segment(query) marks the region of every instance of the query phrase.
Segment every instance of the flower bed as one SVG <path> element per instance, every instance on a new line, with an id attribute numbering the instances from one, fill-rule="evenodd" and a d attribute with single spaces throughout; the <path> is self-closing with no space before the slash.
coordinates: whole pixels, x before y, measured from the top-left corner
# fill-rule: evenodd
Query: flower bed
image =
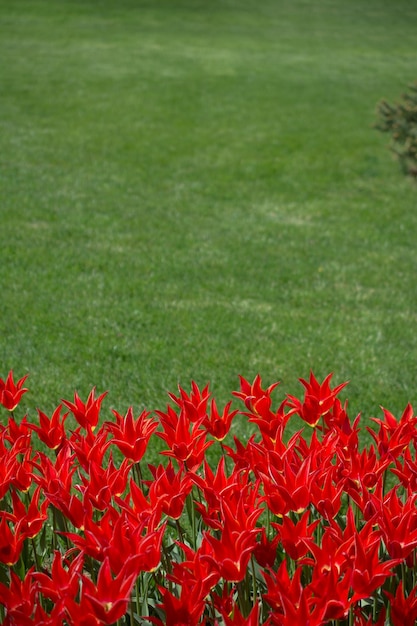
<path id="1" fill-rule="evenodd" d="M 15 417 L 27 377 L 15 383 L 11 371 L 5 380 L 0 379 L 0 401 L 6 418 L 0 429 L 0 615 L 3 625 L 53 625 L 148 624 L 226 626 L 280 626 L 336 624 L 413 626 L 417 618 L 416 552 L 417 418 L 409 405 L 398 420 L 386 409 L 381 419 L 373 419 L 372 444 L 361 450 L 359 443 L 359 415 L 352 423 L 338 396 L 345 384 L 331 388 L 331 374 L 320 384 L 313 375 L 306 381 L 302 400 L 289 395 L 274 409 L 271 395 L 277 384 L 264 389 L 259 376 L 251 383 L 241 377 L 239 390 L 233 393 L 242 403 L 242 411 L 233 410 L 231 401 L 220 411 L 206 386 L 202 391 L 194 382 L 189 393 L 180 388 L 165 411 L 143 412 L 135 418 L 132 407 L 123 415 L 113 410 L 113 420 L 99 420 L 104 394 L 97 396 L 94 388 L 84 403 L 75 392 L 73 401 L 63 400 L 50 417 L 40 410 L 36 421 Z M 223 443 L 237 414 L 256 426 L 256 433 L 245 443 L 235 437 L 232 447 Z M 155 436 L 165 442 L 159 466 L 145 462 L 147 447 Z M 290 436 L 286 425 L 297 416 L 309 426 Z M 206 457 L 219 460 L 211 467 Z M 77 428 L 69 429 L 70 416 Z"/>

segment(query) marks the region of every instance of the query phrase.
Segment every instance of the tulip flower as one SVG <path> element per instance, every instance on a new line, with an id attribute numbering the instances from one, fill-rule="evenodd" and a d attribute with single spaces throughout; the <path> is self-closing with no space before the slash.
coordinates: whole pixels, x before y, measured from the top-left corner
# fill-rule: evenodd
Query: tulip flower
<path id="1" fill-rule="evenodd" d="M 328 521 L 335 518 L 342 506 L 342 500 L 344 481 L 338 480 L 336 474 L 336 469 L 334 465 L 330 465 L 317 472 L 315 480 L 310 483 L 311 502 L 321 516 Z"/>
<path id="2" fill-rule="evenodd" d="M 40 439 L 46 446 L 52 450 L 58 450 L 62 445 L 66 438 L 64 423 L 69 413 L 67 412 L 61 418 L 62 405 L 59 405 L 52 414 L 51 419 L 42 411 L 38 409 L 39 425 L 30 423 L 29 422 L 28 427 L 35 431 Z"/>
<path id="3" fill-rule="evenodd" d="M 279 516 L 283 516 L 290 511 L 301 513 L 308 507 L 311 501 L 311 492 L 310 485 L 314 480 L 314 474 L 310 472 L 311 458 L 307 457 L 298 467 L 294 467 L 287 458 L 283 460 L 283 471 L 277 471 L 271 467 L 269 475 L 261 473 L 260 475 L 263 481 L 265 495 L 263 498 L 272 512 Z"/>
<path id="4" fill-rule="evenodd" d="M 392 575 L 392 570 L 394 566 L 401 562 L 401 558 L 395 559 L 390 559 L 380 562 L 379 555 L 380 542 L 377 540 L 368 541 L 363 541 L 360 534 L 356 534 L 354 539 L 355 549 L 354 557 L 350 559 L 351 563 L 351 583 L 354 593 L 351 602 L 355 602 L 371 596 L 374 591 L 384 583 L 386 579 Z"/>
<path id="5" fill-rule="evenodd" d="M 415 433 L 417 418 L 414 414 L 411 404 L 408 404 L 398 422 L 395 416 L 383 407 L 383 419 L 371 418 L 373 422 L 379 425 L 379 432 L 375 433 L 371 428 L 367 427 L 368 431 L 375 440 L 380 457 L 388 456 L 391 461 L 398 458 L 415 438 Z"/>
<path id="6" fill-rule="evenodd" d="M 21 531 L 21 525 L 19 521 L 11 527 L 7 521 L 5 516 L 2 516 L 0 520 L 0 562 L 9 566 L 15 564 L 18 560 L 22 551 L 24 539 L 25 538 Z"/>
<path id="7" fill-rule="evenodd" d="M 291 578 L 288 571 L 286 560 L 283 560 L 277 572 L 265 572 L 263 573 L 267 586 L 267 592 L 263 595 L 263 599 L 271 608 L 270 619 L 268 623 L 272 626 L 291 626 L 305 624 L 312 626 L 322 626 L 323 622 L 320 615 L 314 613 L 311 606 L 311 590 L 307 587 L 303 587 L 301 580 L 302 568 L 298 567 L 295 571 L 294 576 Z"/>
<path id="8" fill-rule="evenodd" d="M 238 410 L 230 411 L 231 402 L 227 403 L 223 410 L 222 414 L 219 414 L 214 398 L 211 403 L 210 413 L 202 422 L 203 426 L 207 429 L 208 433 L 218 441 L 223 441 L 230 429 L 234 417 L 238 412 Z"/>
<path id="9" fill-rule="evenodd" d="M 217 571 L 213 569 L 209 560 L 202 558 L 204 555 L 211 554 L 211 548 L 209 544 L 203 541 L 200 546 L 196 551 L 192 550 L 188 545 L 182 542 L 176 542 L 185 555 L 185 560 L 178 562 L 174 561 L 172 565 L 173 571 L 166 577 L 169 581 L 181 586 L 184 589 L 191 589 L 202 598 L 206 598 L 212 591 L 220 580 L 220 575 Z"/>
<path id="10" fill-rule="evenodd" d="M 12 447 L 11 454 L 6 457 L 8 464 L 6 468 L 7 473 L 10 480 L 10 484 L 16 489 L 23 492 L 28 492 L 34 479 L 33 471 L 35 463 L 31 448 L 28 448 L 23 452 L 18 445 Z"/>
<path id="11" fill-rule="evenodd" d="M 282 546 L 285 551 L 294 561 L 298 561 L 303 556 L 305 556 L 309 549 L 306 539 L 312 539 L 314 531 L 320 522 L 320 520 L 315 520 L 309 524 L 310 515 L 310 511 L 306 509 L 299 520 L 295 522 L 287 515 L 282 518 L 282 524 L 272 523 L 280 539 Z"/>
<path id="12" fill-rule="evenodd" d="M 77 460 L 85 472 L 89 473 L 89 468 L 92 461 L 98 465 L 103 465 L 104 456 L 110 446 L 111 442 L 107 440 L 108 432 L 104 427 L 99 429 L 98 431 L 94 431 L 88 423 L 84 432 L 81 432 L 85 429 L 77 428 L 68 439 L 68 443 L 70 447 L 74 452 Z"/>
<path id="13" fill-rule="evenodd" d="M 145 526 L 154 528 L 159 524 L 162 513 L 162 501 L 157 497 L 155 501 L 150 502 L 149 493 L 146 497 L 140 486 L 132 479 L 130 479 L 127 494 L 122 498 L 115 496 L 115 501 L 121 509 L 125 511 L 133 521 L 143 523 Z M 182 504 L 177 503 L 181 511 L 183 507 L 183 501 Z"/>
<path id="14" fill-rule="evenodd" d="M 31 438 L 31 434 L 30 425 L 27 420 L 26 415 L 19 423 L 11 416 L 8 421 L 7 426 L 2 433 L 4 440 L 9 442 L 15 450 L 25 451 L 30 446 Z"/>
<path id="15" fill-rule="evenodd" d="M 116 577 L 113 576 L 110 568 L 109 560 L 105 559 L 99 570 L 96 584 L 89 577 L 83 574 L 81 576 L 81 596 L 79 604 L 80 610 L 83 608 L 85 602 L 86 613 L 93 612 L 93 615 L 98 619 L 99 623 L 108 625 L 112 624 L 122 617 L 127 611 L 131 593 L 136 577 L 135 573 L 127 573 L 123 568 Z"/>
<path id="16" fill-rule="evenodd" d="M 149 492 L 149 498 L 154 509 L 160 509 L 167 515 L 173 519 L 179 519 L 182 513 L 187 495 L 192 490 L 192 483 L 190 477 L 181 469 L 176 473 L 170 460 L 166 468 L 160 464 L 157 468 L 149 466 L 154 478 L 150 485 Z"/>
<path id="17" fill-rule="evenodd" d="M 393 626 L 415 626 L 417 619 L 417 587 L 413 588 L 408 595 L 405 593 L 403 581 L 400 581 L 395 594 L 385 591 L 385 595 L 390 599 L 390 613 Z"/>
<path id="18" fill-rule="evenodd" d="M 393 489 L 379 506 L 375 516 L 375 520 L 381 530 L 382 536 L 389 555 L 394 559 L 406 559 L 417 546 L 417 511 L 416 506 L 417 498 L 417 494 L 410 494 L 403 505 L 395 489 Z"/>
<path id="19" fill-rule="evenodd" d="M 190 394 L 187 394 L 180 386 L 178 387 L 180 394 L 178 397 L 171 393 L 167 394 L 181 410 L 188 422 L 193 423 L 203 421 L 206 415 L 208 401 L 210 397 L 209 385 L 206 385 L 201 392 L 194 380 L 191 384 L 192 389 Z"/>
<path id="20" fill-rule="evenodd" d="M 7 444 L 6 435 L 7 430 L 6 427 L 0 435 L 0 500 L 2 500 L 12 486 L 16 489 L 25 492 L 29 490 L 33 480 L 33 474 L 34 462 L 31 447 L 22 446 L 22 439 L 18 438 L 10 448 Z"/>
<path id="21" fill-rule="evenodd" d="M 280 538 L 279 534 L 275 534 L 272 538 L 268 538 L 265 527 L 262 527 L 258 536 L 257 542 L 253 554 L 258 564 L 265 569 L 273 569 L 277 556 L 277 551 L 280 544 Z"/>
<path id="22" fill-rule="evenodd" d="M 124 417 L 115 410 L 112 411 L 116 419 L 116 424 L 110 422 L 106 422 L 105 426 L 113 436 L 112 444 L 117 446 L 124 456 L 136 463 L 140 462 L 146 450 L 150 438 L 152 434 L 158 426 L 158 422 L 149 418 L 150 413 L 146 411 L 142 412 L 136 420 L 133 414 L 133 408 L 129 407 L 128 411 Z"/>
<path id="23" fill-rule="evenodd" d="M 172 592 L 167 589 L 161 588 L 162 602 L 157 606 L 165 612 L 165 620 L 153 617 L 148 620 L 159 626 L 197 626 L 203 613 L 205 604 L 199 588 L 184 587 L 178 597 Z"/>
<path id="24" fill-rule="evenodd" d="M 94 386 L 84 404 L 77 393 L 74 394 L 74 402 L 63 400 L 62 401 L 70 410 L 81 427 L 86 429 L 88 425 L 93 431 L 96 427 L 99 419 L 101 404 L 108 392 L 105 392 L 95 399 L 95 393 L 96 389 Z"/>
<path id="25" fill-rule="evenodd" d="M 63 555 L 57 550 L 55 550 L 49 572 L 43 571 L 44 572 L 33 571 L 32 578 L 37 582 L 37 587 L 44 597 L 49 599 L 55 604 L 65 606 L 65 600 L 67 597 L 76 598 L 79 588 L 79 581 L 82 570 L 85 555 L 81 554 L 72 559 L 69 555 Z"/>
<path id="26" fill-rule="evenodd" d="M 245 576 L 249 561 L 256 547 L 256 529 L 252 530 L 244 530 L 240 532 L 231 532 L 226 525 L 222 533 L 221 539 L 217 539 L 205 531 L 203 541 L 210 545 L 211 551 L 207 550 L 201 558 L 207 561 L 218 574 L 227 581 L 234 582 L 241 582 Z"/>
<path id="27" fill-rule="evenodd" d="M 131 463 L 128 459 L 124 459 L 120 466 L 116 467 L 111 456 L 105 470 L 99 464 L 92 460 L 89 465 L 89 472 L 88 476 L 81 475 L 81 479 L 82 485 L 77 485 L 78 490 L 83 494 L 83 502 L 87 498 L 95 509 L 103 511 L 110 505 L 112 498 L 119 496 L 125 491 L 128 480 L 128 474 L 131 467 Z"/>
<path id="28" fill-rule="evenodd" d="M 18 495 L 16 491 L 12 491 L 11 497 L 13 506 L 13 511 L 9 513 L 5 511 L 0 511 L 0 517 L 4 517 L 8 520 L 19 526 L 19 531 L 22 537 L 27 538 L 33 538 L 40 532 L 47 518 L 47 511 L 49 503 L 46 499 L 39 505 L 40 496 L 42 492 L 38 485 L 31 497 L 28 507 L 26 507 Z"/>
<path id="29" fill-rule="evenodd" d="M 38 454 L 39 462 L 36 463 L 36 467 L 40 473 L 34 478 L 43 490 L 45 496 L 54 507 L 59 510 L 78 528 L 83 528 L 85 507 L 73 492 L 73 476 L 77 468 L 74 461 L 74 454 L 72 456 L 68 447 L 63 447 L 58 455 L 54 464 L 43 452 Z"/>
<path id="30" fill-rule="evenodd" d="M 25 393 L 29 390 L 23 386 L 28 376 L 27 374 L 16 383 L 14 382 L 13 371 L 10 370 L 5 381 L 0 377 L 0 404 L 9 411 L 13 412 L 19 404 L 24 393 Z"/>
<path id="31" fill-rule="evenodd" d="M 80 528 L 82 528 L 82 533 L 74 532 L 61 532 L 60 534 L 65 535 L 80 552 L 100 562 L 104 561 L 105 553 L 113 538 L 115 526 L 121 515 L 119 511 L 110 505 L 99 519 L 95 519 L 90 503 L 83 511 Z"/>
<path id="32" fill-rule="evenodd" d="M 317 425 L 321 417 L 326 415 L 333 407 L 338 394 L 348 383 L 342 383 L 332 389 L 330 386 L 330 382 L 333 375 L 329 374 L 321 385 L 317 380 L 311 371 L 309 381 L 300 378 L 300 381 L 306 389 L 304 401 L 302 402 L 292 395 L 288 395 L 288 403 L 307 424 L 313 427 Z"/>
<path id="33" fill-rule="evenodd" d="M 277 381 L 264 390 L 262 387 L 262 381 L 259 373 L 255 378 L 252 384 L 248 382 L 245 378 L 239 375 L 240 383 L 240 392 L 236 391 L 232 392 L 234 396 L 242 400 L 249 411 L 256 414 L 258 413 L 256 406 L 260 401 L 262 403 L 259 406 L 265 406 L 262 401 L 265 399 L 269 399 L 273 391 L 279 384 Z M 270 405 L 268 402 L 268 409 Z"/>
<path id="34" fill-rule="evenodd" d="M 222 499 L 227 498 L 229 493 L 234 493 L 241 494 L 242 490 L 248 485 L 248 474 L 247 470 L 234 471 L 229 477 L 226 476 L 225 469 L 225 457 L 222 456 L 217 467 L 216 474 L 214 474 L 206 460 L 204 462 L 204 478 L 200 475 L 194 472 L 189 474 L 193 482 L 197 485 L 206 501 L 205 505 L 202 501 L 195 501 L 196 510 L 201 514 L 205 523 L 211 528 L 221 530 L 223 524 L 221 516 L 221 503 Z"/>
<path id="35" fill-rule="evenodd" d="M 253 608 L 247 617 L 244 617 L 235 603 L 230 614 L 223 614 L 223 617 L 225 626 L 258 626 L 260 613 L 259 608 L 259 603 L 255 603 Z"/>
<path id="36" fill-rule="evenodd" d="M 234 437 L 235 449 L 234 451 L 230 446 L 223 445 L 223 448 L 229 457 L 233 460 L 235 471 L 246 470 L 253 470 L 257 476 L 258 475 L 258 471 L 263 469 L 266 462 L 267 464 L 265 447 L 255 441 L 255 435 L 252 435 L 247 442 L 246 446 L 236 437 Z"/>
<path id="37" fill-rule="evenodd" d="M 32 566 L 26 573 L 23 579 L 19 577 L 17 573 L 12 568 L 10 571 L 10 579 L 8 585 L 0 581 L 0 604 L 4 606 L 7 610 L 8 615 L 11 618 L 9 623 L 13 624 L 22 622 L 15 620 L 15 617 L 26 616 L 27 618 L 31 616 L 38 598 L 38 588 L 33 579 L 34 569 Z"/>
<path id="38" fill-rule="evenodd" d="M 184 411 L 178 416 L 170 410 L 166 413 L 158 412 L 164 432 L 157 431 L 156 435 L 164 440 L 170 449 L 162 451 L 161 454 L 175 458 L 180 465 L 185 467 L 190 471 L 194 471 L 202 464 L 206 450 L 213 444 L 213 441 L 205 441 L 207 432 L 201 428 L 202 419 L 191 424 Z"/>

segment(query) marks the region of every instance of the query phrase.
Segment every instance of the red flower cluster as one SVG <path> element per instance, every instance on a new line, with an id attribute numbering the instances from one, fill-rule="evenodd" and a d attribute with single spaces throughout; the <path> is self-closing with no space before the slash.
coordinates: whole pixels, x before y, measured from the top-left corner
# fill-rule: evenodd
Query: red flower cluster
<path id="1" fill-rule="evenodd" d="M 25 376 L 15 385 L 12 372 L 0 381 L 0 403 L 9 413 L 0 429 L 0 621 L 7 626 L 97 626 L 107 624 L 187 626 L 279 626 L 337 624 L 410 626 L 417 621 L 417 418 L 409 405 L 398 420 L 386 409 L 381 420 L 374 418 L 376 429 L 367 428 L 373 443 L 362 449 L 359 440 L 359 415 L 352 423 L 338 396 L 345 384 L 331 387 L 331 374 L 320 384 L 312 373 L 309 381 L 301 380 L 306 392 L 301 400 L 288 395 L 275 410 L 272 397 L 277 383 L 264 389 L 259 376 L 251 383 L 241 377 L 239 390 L 233 393 L 244 404 L 244 411 L 231 410 L 231 401 L 220 411 L 206 386 L 202 391 L 193 382 L 190 394 L 180 388 L 178 396 L 170 394 L 173 405 L 152 415 L 145 410 L 136 418 L 131 406 L 124 415 L 113 410 L 114 421 L 99 420 L 105 393 L 97 397 L 93 388 L 85 404 L 76 393 L 73 401 L 63 400 L 49 418 L 42 410 L 33 424 L 26 416 L 17 423 L 14 412 L 24 393 Z M 235 416 L 245 416 L 256 430 L 245 444 L 235 435 L 232 444 L 230 430 Z M 144 464 L 144 457 L 154 434 L 165 443 L 159 466 Z M 289 423 L 297 417 L 313 428 L 290 433 Z"/>

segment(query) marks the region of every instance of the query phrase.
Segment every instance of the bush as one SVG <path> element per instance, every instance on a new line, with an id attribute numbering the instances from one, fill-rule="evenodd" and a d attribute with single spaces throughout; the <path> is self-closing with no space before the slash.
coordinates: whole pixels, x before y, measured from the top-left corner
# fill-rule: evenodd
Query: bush
<path id="1" fill-rule="evenodd" d="M 393 105 L 389 104 L 386 100 L 382 100 L 378 106 L 377 112 L 379 119 L 375 126 L 379 131 L 391 133 L 392 138 L 390 147 L 395 154 L 399 161 L 404 173 L 417 177 L 417 82 L 409 87 L 409 92 L 402 95 L 402 99 L 397 103 Z"/>

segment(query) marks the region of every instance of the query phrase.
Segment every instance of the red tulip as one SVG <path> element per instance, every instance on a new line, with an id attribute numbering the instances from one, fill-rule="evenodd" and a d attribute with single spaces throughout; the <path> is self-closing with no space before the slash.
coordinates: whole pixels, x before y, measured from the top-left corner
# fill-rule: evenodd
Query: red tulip
<path id="1" fill-rule="evenodd" d="M 415 587 L 406 595 L 403 584 L 403 583 L 401 580 L 394 595 L 386 590 L 385 592 L 386 596 L 390 599 L 390 613 L 393 626 L 415 626 L 417 619 L 417 587 Z"/>
<path id="2" fill-rule="evenodd" d="M 32 613 L 38 598 L 38 589 L 36 584 L 33 579 L 33 568 L 29 568 L 22 580 L 12 568 L 10 571 L 10 578 L 8 586 L 0 581 L 0 603 L 6 608 L 8 616 L 10 616 L 10 624 L 21 623 L 18 617 L 23 616 L 30 617 Z M 18 620 L 14 619 L 16 616 Z"/>
<path id="3" fill-rule="evenodd" d="M 321 516 L 328 521 L 335 518 L 340 510 L 342 504 L 343 486 L 344 482 L 337 480 L 336 473 L 336 467 L 330 463 L 328 466 L 324 466 L 321 471 L 318 471 L 315 477 L 315 480 L 311 481 L 310 486 L 311 502 Z"/>
<path id="4" fill-rule="evenodd" d="M 233 395 L 242 400 L 249 411 L 244 414 L 248 417 L 250 422 L 255 423 L 258 427 L 262 437 L 263 441 L 268 448 L 273 448 L 278 438 L 281 438 L 283 431 L 291 413 L 285 414 L 284 410 L 287 405 L 287 399 L 282 403 L 276 411 L 271 410 L 272 404 L 272 393 L 279 383 L 277 382 L 264 389 L 262 387 L 262 381 L 258 374 L 252 384 L 240 376 L 241 392 L 233 392 Z"/>
<path id="5" fill-rule="evenodd" d="M 20 523 L 18 522 L 10 528 L 5 516 L 3 516 L 0 521 L 0 562 L 9 566 L 13 565 L 18 561 L 23 548 L 24 536 L 20 530 Z"/>
<path id="6" fill-rule="evenodd" d="M 93 431 L 96 427 L 99 419 L 101 404 L 108 392 L 105 392 L 95 399 L 95 393 L 96 389 L 94 386 L 84 404 L 77 393 L 74 394 L 74 403 L 63 399 L 62 401 L 70 410 L 81 427 L 86 428 L 89 426 Z"/>
<path id="7" fill-rule="evenodd" d="M 34 461 L 32 457 L 32 452 L 31 448 L 21 447 L 21 439 L 19 439 L 13 444 L 11 448 L 6 445 L 5 438 L 5 433 L 7 429 L 5 429 L 0 436 L 0 500 L 6 495 L 11 486 L 23 492 L 27 492 L 32 484 L 33 476 Z"/>
<path id="8" fill-rule="evenodd" d="M 200 466 L 203 461 L 205 452 L 209 446 L 213 444 L 213 441 L 205 442 L 207 431 L 201 428 L 201 424 L 204 418 L 193 423 L 189 421 L 186 412 L 182 411 L 178 417 L 170 407 L 166 413 L 158 412 L 164 432 L 157 431 L 156 435 L 164 440 L 168 446 L 170 450 L 165 450 L 160 453 L 175 458 L 180 465 L 185 467 L 190 471 L 194 471 Z"/>
<path id="9" fill-rule="evenodd" d="M 68 441 L 70 447 L 75 453 L 77 459 L 84 471 L 88 473 L 90 464 L 92 461 L 101 466 L 103 462 L 105 454 L 109 447 L 111 442 L 107 440 L 108 432 L 106 428 L 101 428 L 94 433 L 91 427 L 87 425 L 84 434 L 81 428 L 77 428 L 71 435 Z"/>
<path id="10" fill-rule="evenodd" d="M 306 539 L 312 539 L 314 531 L 320 522 L 320 520 L 316 520 L 309 524 L 310 513 L 307 509 L 296 523 L 287 515 L 282 518 L 282 524 L 272 523 L 280 539 L 282 546 L 291 559 L 297 561 L 308 552 L 309 548 Z"/>
<path id="11" fill-rule="evenodd" d="M 95 615 L 105 624 L 112 624 L 123 616 L 127 610 L 131 593 L 136 577 L 136 573 L 127 573 L 122 569 L 116 577 L 113 577 L 110 567 L 109 560 L 105 559 L 99 570 L 96 585 L 88 576 L 82 575 L 81 579 L 82 589 L 82 598 L 88 598 L 95 611 Z"/>
<path id="12" fill-rule="evenodd" d="M 276 560 L 278 547 L 280 542 L 280 538 L 279 534 L 274 535 L 271 539 L 268 538 L 266 533 L 265 526 L 260 529 L 260 536 L 258 536 L 257 542 L 253 554 L 258 564 L 265 569 L 272 569 Z"/>
<path id="13" fill-rule="evenodd" d="M 378 451 L 381 458 L 388 456 L 391 461 L 397 458 L 406 450 L 411 441 L 415 441 L 416 437 L 415 433 L 416 429 L 417 418 L 414 414 L 412 406 L 408 404 L 398 422 L 395 416 L 383 407 L 384 419 L 371 418 L 375 423 L 379 425 L 379 432 L 375 433 L 371 428 L 366 428 L 376 442 Z"/>
<path id="14" fill-rule="evenodd" d="M 232 582 L 240 582 L 245 577 L 248 564 L 256 546 L 256 541 L 257 529 L 250 529 L 238 531 L 230 529 L 230 526 L 226 520 L 220 539 L 215 538 L 206 531 L 203 536 L 203 542 L 205 542 L 211 547 L 211 554 L 208 548 L 201 558 L 202 560 L 206 560 L 219 575 L 226 580 Z"/>
<path id="15" fill-rule="evenodd" d="M 268 623 L 272 626 L 291 626 L 305 624 L 312 626 L 322 626 L 322 621 L 319 616 L 314 616 L 309 605 L 310 590 L 303 587 L 301 582 L 302 568 L 298 567 L 295 571 L 294 576 L 290 578 L 287 567 L 287 561 L 283 560 L 277 572 L 262 572 L 267 585 L 267 592 L 263 595 L 263 599 L 271 608 L 270 619 Z"/>
<path id="16" fill-rule="evenodd" d="M 321 385 L 317 380 L 311 371 L 309 381 L 300 378 L 300 381 L 306 389 L 303 403 L 294 396 L 288 395 L 288 403 L 308 425 L 315 427 L 318 423 L 321 417 L 326 415 L 333 407 L 338 393 L 348 384 L 347 382 L 340 384 L 332 389 L 330 383 L 333 374 L 329 374 Z"/>
<path id="17" fill-rule="evenodd" d="M 223 616 L 225 626 L 258 626 L 259 622 L 259 604 L 260 603 L 256 602 L 253 607 L 248 616 L 244 617 L 236 604 L 233 605 L 231 613 L 227 614 L 225 613 L 221 616 Z"/>
<path id="18" fill-rule="evenodd" d="M 223 523 L 221 517 L 221 501 L 230 491 L 239 495 L 244 487 L 248 485 L 248 472 L 245 470 L 236 470 L 227 478 L 225 471 L 225 457 L 222 456 L 217 467 L 215 476 L 206 460 L 204 462 L 204 478 L 198 474 L 194 472 L 190 474 L 192 480 L 198 487 L 206 501 L 206 504 L 200 501 L 195 501 L 195 506 L 197 510 L 201 515 L 206 525 L 214 529 L 221 530 Z"/>
<path id="19" fill-rule="evenodd" d="M 143 523 L 145 526 L 154 528 L 159 524 L 162 513 L 162 502 L 157 500 L 152 502 L 149 499 L 149 493 L 146 497 L 140 486 L 132 479 L 129 482 L 129 488 L 126 495 L 123 499 L 115 495 L 115 501 L 129 516 L 133 521 Z"/>
<path id="20" fill-rule="evenodd" d="M 262 479 L 265 492 L 264 500 L 267 502 L 268 507 L 275 515 L 282 516 L 291 511 L 298 513 L 302 513 L 309 505 L 311 501 L 311 492 L 310 485 L 314 480 L 314 474 L 310 471 L 311 461 L 311 457 L 308 457 L 300 463 L 298 467 L 291 463 L 286 457 L 283 461 L 282 470 L 278 471 L 270 462 L 269 474 L 260 473 Z"/>
<path id="21" fill-rule="evenodd" d="M 409 494 L 403 505 L 397 494 L 397 489 L 392 489 L 383 502 L 380 502 L 379 506 L 375 503 L 378 508 L 375 519 L 381 531 L 383 540 L 389 554 L 394 559 L 406 559 L 417 546 L 417 511 L 416 506 L 417 494 L 413 493 Z"/>
<path id="22" fill-rule="evenodd" d="M 5 381 L 0 377 L 0 404 L 11 412 L 17 407 L 24 393 L 25 393 L 29 390 L 23 387 L 23 386 L 28 376 L 27 374 L 16 383 L 14 382 L 12 369 L 10 370 Z"/>
<path id="23" fill-rule="evenodd" d="M 35 464 L 40 474 L 35 476 L 35 480 L 39 484 L 50 503 L 64 514 L 74 526 L 82 529 L 84 522 L 85 507 L 73 492 L 73 486 L 72 479 L 77 468 L 74 461 L 74 455 L 71 455 L 69 447 L 64 447 L 58 454 L 54 463 L 43 453 L 38 453 L 39 463 Z"/>
<path id="24" fill-rule="evenodd" d="M 242 400 L 249 411 L 252 413 L 258 414 L 257 406 L 262 408 L 263 414 L 265 406 L 264 400 L 270 398 L 273 391 L 279 384 L 279 382 L 275 382 L 266 389 L 262 389 L 262 381 L 259 373 L 255 378 L 252 384 L 248 382 L 245 378 L 239 376 L 241 388 L 239 392 L 237 391 L 232 392 L 234 396 Z M 268 401 L 268 409 L 270 405 Z M 273 418 L 273 414 L 269 416 Z"/>
<path id="25" fill-rule="evenodd" d="M 207 406 L 210 396 L 209 389 L 209 385 L 206 385 L 201 392 L 196 382 L 192 381 L 191 385 L 192 385 L 191 393 L 187 394 L 184 389 L 178 387 L 180 394 L 178 397 L 171 393 L 168 394 L 169 396 L 180 409 L 185 416 L 188 422 L 194 423 L 204 420 L 207 410 Z"/>
<path id="26" fill-rule="evenodd" d="M 150 413 L 146 411 L 142 412 L 136 420 L 133 414 L 133 408 L 129 407 L 128 411 L 124 417 L 114 410 L 113 413 L 116 418 L 116 424 L 108 422 L 105 423 L 106 428 L 110 431 L 113 436 L 111 443 L 117 446 L 124 456 L 136 463 L 141 460 L 146 450 L 149 440 L 151 436 L 158 426 L 158 422 L 149 418 Z"/>
<path id="27" fill-rule="evenodd" d="M 35 431 L 40 439 L 46 446 L 52 450 L 56 450 L 61 447 L 66 438 L 66 435 L 64 427 L 64 423 L 69 413 L 65 413 L 61 418 L 62 405 L 59 405 L 54 411 L 50 419 L 45 413 L 38 409 L 39 425 L 29 423 L 28 427 Z"/>
<path id="28" fill-rule="evenodd" d="M 204 555 L 211 554 L 211 546 L 204 540 L 196 551 L 192 550 L 189 546 L 181 542 L 176 542 L 183 552 L 185 556 L 185 560 L 180 562 L 173 561 L 172 566 L 173 570 L 171 574 L 166 575 L 169 581 L 181 586 L 184 589 L 189 589 L 200 597 L 205 598 L 211 593 L 219 581 L 220 577 L 219 573 L 213 569 L 209 560 L 202 558 Z"/>
<path id="29" fill-rule="evenodd" d="M 125 491 L 127 484 L 129 471 L 131 467 L 131 462 L 125 458 L 119 467 L 115 467 L 113 460 L 111 456 L 105 469 L 93 460 L 90 461 L 89 468 L 89 476 L 81 476 L 82 485 L 77 485 L 77 488 L 82 492 L 84 503 L 87 498 L 95 509 L 103 511 L 110 505 L 112 498 L 119 496 Z"/>
<path id="30" fill-rule="evenodd" d="M 353 603 L 371 596 L 376 589 L 382 586 L 386 579 L 392 575 L 392 570 L 394 566 L 401 562 L 401 559 L 389 559 L 383 562 L 379 558 L 380 541 L 376 539 L 362 539 L 362 533 L 357 533 L 354 539 L 354 557 L 350 558 L 351 576 L 351 584 L 354 594 L 352 598 Z"/>
<path id="31" fill-rule="evenodd" d="M 13 510 L 12 514 L 4 511 L 0 511 L 0 515 L 11 521 L 16 525 L 19 524 L 19 531 L 22 537 L 27 538 L 33 538 L 40 532 L 47 518 L 47 509 L 50 503 L 44 499 L 39 507 L 39 501 L 41 494 L 41 488 L 37 487 L 31 497 L 28 507 L 23 504 L 16 491 L 12 491 L 11 498 L 12 496 Z"/>
<path id="32" fill-rule="evenodd" d="M 35 465 L 31 448 L 26 449 L 22 455 L 23 451 L 19 449 L 16 450 L 14 445 L 9 456 L 7 454 L 9 464 L 8 469 L 11 473 L 10 478 L 10 484 L 19 491 L 28 492 L 34 478 L 33 470 Z"/>
<path id="33" fill-rule="evenodd" d="M 26 450 L 30 446 L 31 440 L 31 434 L 30 425 L 27 421 L 27 417 L 25 416 L 20 423 L 16 422 L 14 418 L 10 416 L 6 427 L 2 433 L 4 440 L 9 442 L 16 450 L 18 449 L 22 451 Z"/>
<path id="34" fill-rule="evenodd" d="M 218 441 L 223 441 L 230 429 L 234 416 L 239 412 L 236 410 L 230 412 L 231 402 L 230 402 L 225 406 L 221 415 L 218 412 L 216 403 L 215 403 L 214 398 L 211 403 L 210 415 L 207 415 L 204 419 L 202 423 L 211 436 L 212 436 Z"/>
<path id="35" fill-rule="evenodd" d="M 201 596 L 201 592 L 198 587 L 194 588 L 188 586 L 182 588 L 179 598 L 168 589 L 160 588 L 162 596 L 162 603 L 157 606 L 165 612 L 165 619 L 151 618 L 148 620 L 159 626 L 196 626 L 199 622 L 204 610 L 205 604 L 205 598 Z"/>
<path id="36" fill-rule="evenodd" d="M 49 573 L 33 571 L 32 578 L 36 581 L 39 590 L 45 598 L 47 598 L 58 606 L 65 607 L 65 602 L 67 598 L 74 598 L 78 595 L 80 575 L 82 571 L 84 555 L 80 554 L 75 558 L 71 558 L 62 554 L 55 550 Z"/>
<path id="37" fill-rule="evenodd" d="M 84 554 L 89 556 L 97 561 L 101 562 L 104 560 L 106 551 L 112 540 L 115 526 L 121 515 L 119 511 L 110 505 L 100 518 L 96 520 L 90 503 L 84 510 L 80 528 L 84 529 L 82 533 L 74 532 L 62 532 L 74 545 L 79 550 Z"/>
<path id="38" fill-rule="evenodd" d="M 174 519 L 179 519 L 183 511 L 186 498 L 192 487 L 192 483 L 190 477 L 181 469 L 176 473 L 170 460 L 167 467 L 160 465 L 156 468 L 152 466 L 149 466 L 154 478 L 150 483 L 149 492 L 149 498 L 155 511 L 160 508 L 166 515 Z"/>

